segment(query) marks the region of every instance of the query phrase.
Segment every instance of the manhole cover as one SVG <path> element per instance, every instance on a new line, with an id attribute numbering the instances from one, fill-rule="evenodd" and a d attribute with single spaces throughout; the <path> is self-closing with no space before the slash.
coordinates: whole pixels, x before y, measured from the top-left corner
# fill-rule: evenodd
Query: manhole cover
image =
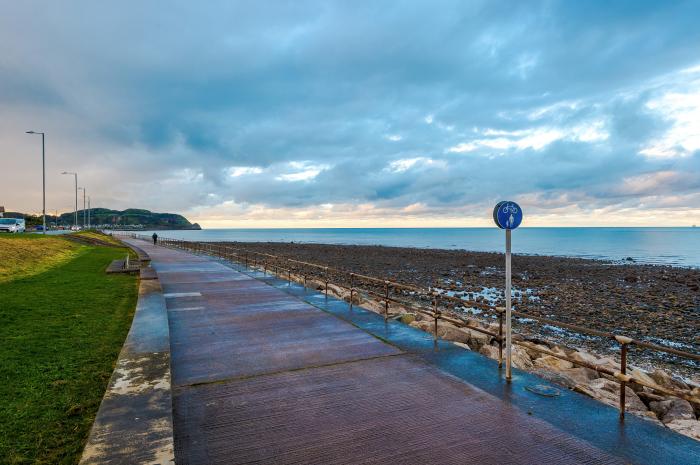
<path id="1" fill-rule="evenodd" d="M 539 385 L 530 385 L 525 387 L 525 389 L 536 394 L 547 397 L 555 397 L 560 395 L 560 391 L 553 387 L 545 385 L 537 384 Z"/>

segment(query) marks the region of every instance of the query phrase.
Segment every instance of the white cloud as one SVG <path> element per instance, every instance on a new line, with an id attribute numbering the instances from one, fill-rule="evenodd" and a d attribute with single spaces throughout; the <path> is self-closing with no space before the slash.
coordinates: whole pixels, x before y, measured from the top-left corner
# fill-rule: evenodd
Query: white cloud
<path id="1" fill-rule="evenodd" d="M 696 80 L 693 87 L 686 92 L 669 92 L 656 99 L 652 100 L 647 104 L 647 108 L 662 115 L 667 120 L 672 122 L 670 129 L 662 136 L 652 141 L 642 149 L 639 153 L 648 157 L 665 158 L 681 157 L 690 155 L 693 151 L 700 150 L 700 80 Z"/>
<path id="2" fill-rule="evenodd" d="M 322 164 L 315 165 L 307 161 L 300 162 L 298 161 L 294 161 L 287 164 L 289 168 L 298 171 L 276 175 L 275 179 L 279 181 L 292 182 L 309 181 L 313 179 L 322 172 L 330 168 L 330 165 Z"/>
<path id="3" fill-rule="evenodd" d="M 476 139 L 449 147 L 447 151 L 451 153 L 463 153 L 472 152 L 480 149 L 513 150 L 540 150 L 552 143 L 559 140 L 567 140 L 592 143 L 607 140 L 609 135 L 605 128 L 605 122 L 601 120 L 594 120 L 567 128 L 545 127 L 511 131 L 488 128 L 479 133 L 487 138 Z"/>
<path id="4" fill-rule="evenodd" d="M 236 166 L 228 168 L 228 172 L 229 176 L 234 177 L 238 177 L 246 175 L 259 174 L 263 173 L 263 169 L 259 167 L 241 166 Z"/>
<path id="5" fill-rule="evenodd" d="M 414 158 L 401 159 L 390 162 L 386 169 L 388 171 L 398 173 L 405 172 L 415 167 L 438 167 L 443 168 L 447 166 L 443 160 L 436 160 L 425 157 L 416 157 Z"/>
<path id="6" fill-rule="evenodd" d="M 393 135 L 386 135 L 385 138 L 390 141 L 397 142 L 402 140 L 404 138 L 400 135 L 396 134 L 391 134 Z"/>

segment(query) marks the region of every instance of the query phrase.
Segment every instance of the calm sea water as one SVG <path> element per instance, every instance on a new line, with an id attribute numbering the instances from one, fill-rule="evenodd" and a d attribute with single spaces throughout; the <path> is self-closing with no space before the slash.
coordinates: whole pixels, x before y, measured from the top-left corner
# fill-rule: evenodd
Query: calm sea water
<path id="1" fill-rule="evenodd" d="M 513 253 L 565 256 L 615 260 L 623 260 L 629 257 L 640 263 L 664 264 L 691 267 L 700 267 L 700 228 L 519 228 L 513 232 Z M 502 252 L 504 248 L 504 232 L 495 228 L 323 228 L 319 229 L 207 229 L 199 231 L 157 231 L 160 236 L 186 240 L 215 241 L 258 241 L 377 245 L 425 248 L 460 249 L 476 251 L 493 251 Z"/>

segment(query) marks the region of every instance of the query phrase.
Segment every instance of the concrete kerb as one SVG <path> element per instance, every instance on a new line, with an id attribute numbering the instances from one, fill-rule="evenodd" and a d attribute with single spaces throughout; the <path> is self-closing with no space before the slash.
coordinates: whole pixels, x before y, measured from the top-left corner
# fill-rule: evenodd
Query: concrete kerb
<path id="1" fill-rule="evenodd" d="M 156 279 L 140 280 L 138 302 L 131 327 L 102 401 L 79 464 L 174 464 L 174 452 L 169 333 L 167 311 L 160 281 Z"/>

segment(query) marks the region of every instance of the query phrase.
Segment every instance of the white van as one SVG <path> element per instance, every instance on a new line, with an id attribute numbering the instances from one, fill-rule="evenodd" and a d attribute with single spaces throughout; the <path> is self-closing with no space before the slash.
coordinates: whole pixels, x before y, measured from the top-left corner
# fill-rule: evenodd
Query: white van
<path id="1" fill-rule="evenodd" d="M 0 218 L 0 232 L 7 232 L 14 233 L 25 232 L 25 219 L 9 218 Z"/>

